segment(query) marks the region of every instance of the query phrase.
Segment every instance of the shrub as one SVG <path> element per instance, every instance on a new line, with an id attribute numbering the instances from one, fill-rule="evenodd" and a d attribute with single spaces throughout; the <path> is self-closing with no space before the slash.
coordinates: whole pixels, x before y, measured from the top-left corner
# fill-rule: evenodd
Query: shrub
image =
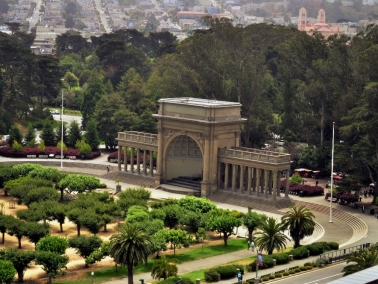
<path id="1" fill-rule="evenodd" d="M 281 278 L 282 276 L 282 274 L 281 273 L 277 273 L 273 276 L 275 276 L 275 278 Z"/>
<path id="2" fill-rule="evenodd" d="M 275 279 L 275 276 L 274 275 L 270 275 L 269 278 L 270 279 Z"/>
<path id="3" fill-rule="evenodd" d="M 268 255 L 264 256 L 263 266 L 261 266 L 260 265 L 259 270 L 270 268 L 273 267 L 273 259 L 272 255 Z M 256 271 L 256 260 L 253 261 L 253 262 L 248 265 L 253 269 L 250 271 Z"/>
<path id="4" fill-rule="evenodd" d="M 204 274 L 205 280 L 207 282 L 218 282 L 218 274 L 219 276 L 218 272 L 213 269 L 212 269 L 208 271 L 207 270 Z"/>
<path id="5" fill-rule="evenodd" d="M 308 262 L 304 263 L 304 266 L 311 266 L 314 264 L 311 262 Z"/>
<path id="6" fill-rule="evenodd" d="M 284 271 L 282 275 L 284 276 L 288 276 L 289 274 L 289 272 L 285 271 L 285 273 Z"/>
<path id="7" fill-rule="evenodd" d="M 293 271 L 295 271 L 295 273 L 301 272 L 302 271 L 298 268 L 297 268 Z"/>
<path id="8" fill-rule="evenodd" d="M 244 268 L 236 265 L 226 265 L 228 266 L 224 266 L 216 267 L 214 270 L 219 274 L 220 274 L 221 279 L 223 280 L 232 278 L 236 276 L 236 270 L 239 268 L 242 275 L 244 274 Z"/>
<path id="9" fill-rule="evenodd" d="M 307 270 L 305 266 L 299 266 L 300 271 L 304 271 Z"/>
<path id="10" fill-rule="evenodd" d="M 296 273 L 295 270 L 289 270 L 288 273 L 291 274 L 295 274 Z"/>
<path id="11" fill-rule="evenodd" d="M 45 151 L 46 147 L 44 142 L 42 139 L 40 143 L 38 146 L 38 150 L 43 151 Z"/>
<path id="12" fill-rule="evenodd" d="M 330 248 L 332 250 L 338 250 L 339 248 L 339 244 L 335 242 L 327 242 L 327 244 Z"/>
<path id="13" fill-rule="evenodd" d="M 316 243 L 306 246 L 308 251 L 309 251 L 311 256 L 316 256 L 322 254 L 324 251 L 324 246 L 320 243 Z"/>
<path id="14" fill-rule="evenodd" d="M 286 264 L 290 262 L 290 258 L 288 254 L 284 253 L 276 253 L 278 254 L 273 254 L 270 256 L 274 259 L 276 259 L 276 263 L 277 265 Z"/>
<path id="15" fill-rule="evenodd" d="M 303 246 L 294 249 L 289 252 L 289 254 L 293 255 L 293 259 L 297 260 L 307 258 L 308 256 L 308 251 L 306 247 L 307 246 Z"/>
<path id="16" fill-rule="evenodd" d="M 99 183 L 101 184 L 97 187 L 100 188 L 107 188 L 107 185 L 104 183 Z"/>
<path id="17" fill-rule="evenodd" d="M 23 148 L 22 145 L 15 140 L 14 141 L 12 145 L 12 148 L 14 152 L 21 152 Z"/>
<path id="18" fill-rule="evenodd" d="M 270 278 L 267 276 L 266 276 L 262 278 L 262 281 L 269 281 Z"/>
<path id="19" fill-rule="evenodd" d="M 171 276 L 164 280 L 157 282 L 159 284 L 173 284 L 177 283 L 180 279 L 179 277 L 175 276 Z M 194 284 L 194 283 L 191 279 L 187 278 L 182 278 L 181 281 L 182 284 Z"/>
<path id="20" fill-rule="evenodd" d="M 310 270 L 314 267 L 311 266 L 305 266 L 306 270 Z"/>

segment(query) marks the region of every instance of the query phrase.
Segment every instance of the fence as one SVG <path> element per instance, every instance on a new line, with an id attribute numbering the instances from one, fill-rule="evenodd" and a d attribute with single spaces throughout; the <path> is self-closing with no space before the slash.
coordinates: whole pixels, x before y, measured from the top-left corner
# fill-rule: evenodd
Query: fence
<path id="1" fill-rule="evenodd" d="M 325 253 L 319 255 L 319 259 L 329 260 L 328 261 L 328 263 L 331 263 L 340 261 L 344 260 L 349 257 L 352 253 L 360 250 L 365 248 L 369 248 L 369 247 L 374 244 L 368 243 L 364 243 L 366 244 L 363 244 L 351 247 Z"/>

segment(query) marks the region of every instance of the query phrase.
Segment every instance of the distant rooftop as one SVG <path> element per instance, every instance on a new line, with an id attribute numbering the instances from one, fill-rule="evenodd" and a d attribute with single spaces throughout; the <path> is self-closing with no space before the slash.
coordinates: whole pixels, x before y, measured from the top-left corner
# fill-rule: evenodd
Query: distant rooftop
<path id="1" fill-rule="evenodd" d="M 161 99 L 157 102 L 161 103 L 163 102 L 165 103 L 180 104 L 196 106 L 211 107 L 223 107 L 236 106 L 240 106 L 241 104 L 240 103 L 224 101 L 214 100 L 204 99 L 189 97 L 182 97 L 180 98 L 171 98 Z"/>

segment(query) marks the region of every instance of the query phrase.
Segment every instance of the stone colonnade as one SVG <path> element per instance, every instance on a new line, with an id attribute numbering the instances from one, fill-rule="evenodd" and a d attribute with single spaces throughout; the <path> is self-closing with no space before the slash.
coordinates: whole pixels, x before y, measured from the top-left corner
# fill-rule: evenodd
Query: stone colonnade
<path id="1" fill-rule="evenodd" d="M 142 174 L 146 175 L 147 177 L 149 174 L 152 178 L 154 175 L 153 150 L 143 149 L 125 146 L 123 145 L 122 147 L 118 147 L 118 171 L 122 171 L 121 162 L 122 148 L 124 152 L 124 171 L 133 173 Z M 128 170 L 127 165 L 128 157 L 130 162 L 130 170 Z M 143 155 L 142 166 L 142 170 L 141 167 L 141 155 Z M 127 149 L 130 149 L 130 156 L 129 158 Z M 136 149 L 136 157 L 133 155 Z M 150 156 L 147 158 L 148 154 Z M 149 169 L 147 172 L 147 167 Z M 136 164 L 136 169 L 135 167 Z"/>
<path id="2" fill-rule="evenodd" d="M 277 196 L 281 196 L 280 192 L 281 180 L 281 172 L 285 171 L 287 177 L 290 169 L 274 170 L 264 169 L 241 165 L 218 162 L 218 189 L 222 189 L 230 191 L 253 195 L 261 197 L 268 197 L 271 195 L 274 201 Z M 286 177 L 284 196 L 288 198 L 289 184 L 289 179 Z"/>

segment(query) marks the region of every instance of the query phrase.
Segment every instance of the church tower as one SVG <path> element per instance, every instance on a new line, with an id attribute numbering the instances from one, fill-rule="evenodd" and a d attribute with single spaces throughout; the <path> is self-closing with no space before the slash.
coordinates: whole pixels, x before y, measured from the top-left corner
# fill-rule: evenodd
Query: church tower
<path id="1" fill-rule="evenodd" d="M 321 9 L 318 11 L 317 24 L 324 25 L 326 22 L 325 11 L 322 9 Z"/>
<path id="2" fill-rule="evenodd" d="M 306 26 L 307 12 L 307 10 L 306 9 L 302 7 L 299 11 L 298 24 L 298 30 L 300 31 L 304 31 Z"/>

